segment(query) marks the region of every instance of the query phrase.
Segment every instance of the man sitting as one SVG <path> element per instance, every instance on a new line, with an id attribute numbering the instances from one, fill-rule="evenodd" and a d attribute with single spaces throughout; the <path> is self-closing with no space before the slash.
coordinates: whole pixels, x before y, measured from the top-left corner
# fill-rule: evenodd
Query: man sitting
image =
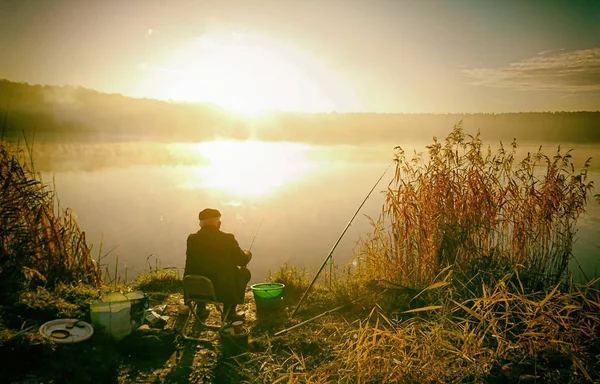
<path id="1" fill-rule="evenodd" d="M 190 234 L 187 239 L 186 262 L 184 275 L 203 275 L 212 281 L 216 296 L 218 301 L 224 304 L 224 314 L 230 314 L 224 321 L 242 320 L 244 316 L 236 314 L 236 305 L 243 303 L 246 286 L 252 276 L 246 266 L 252 257 L 251 251 L 243 251 L 240 247 L 233 234 L 227 233 L 220 230 L 221 224 L 221 214 L 218 210 L 208 208 L 199 212 L 200 230 L 196 233 Z M 209 315 L 203 303 L 198 303 L 197 313 L 200 318 L 205 318 Z"/>

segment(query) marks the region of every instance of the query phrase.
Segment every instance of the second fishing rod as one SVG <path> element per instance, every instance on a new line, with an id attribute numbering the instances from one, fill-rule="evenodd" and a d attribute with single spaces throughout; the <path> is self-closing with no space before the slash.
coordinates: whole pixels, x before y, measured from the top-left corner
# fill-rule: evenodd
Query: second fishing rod
<path id="1" fill-rule="evenodd" d="M 332 256 L 334 251 L 347 231 L 350 226 L 357 215 L 376 187 L 378 185 L 393 163 L 390 164 L 383 173 L 369 192 L 358 208 L 354 214 L 333 246 L 317 273 L 308 287 L 302 296 L 299 302 L 294 310 L 291 315 L 292 318 L 296 313 L 305 299 L 322 271 Z"/>

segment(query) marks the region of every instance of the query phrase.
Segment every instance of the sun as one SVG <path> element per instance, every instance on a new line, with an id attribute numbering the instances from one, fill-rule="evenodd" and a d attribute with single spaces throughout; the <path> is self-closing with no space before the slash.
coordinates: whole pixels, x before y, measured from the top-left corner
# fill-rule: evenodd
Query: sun
<path id="1" fill-rule="evenodd" d="M 343 105 L 335 102 L 348 97 L 351 93 L 338 82 L 334 73 L 329 71 L 314 58 L 290 46 L 262 36 L 234 33 L 227 34 L 206 34 L 175 52 L 160 66 L 144 65 L 143 69 L 150 73 L 154 73 L 154 77 L 147 80 L 145 89 L 150 96 L 165 99 L 214 103 L 237 113 L 256 115 L 271 110 L 314 112 L 326 112 L 343 109 Z"/>

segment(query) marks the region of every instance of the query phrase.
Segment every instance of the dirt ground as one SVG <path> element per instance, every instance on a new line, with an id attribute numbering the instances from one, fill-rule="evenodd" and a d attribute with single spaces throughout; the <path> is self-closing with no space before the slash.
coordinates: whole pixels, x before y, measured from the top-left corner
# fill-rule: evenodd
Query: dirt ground
<path id="1" fill-rule="evenodd" d="M 280 330 L 287 320 L 282 309 L 275 316 L 280 316 L 279 321 L 271 317 L 264 321 L 257 319 L 256 307 L 250 290 L 247 290 L 244 304 L 238 306 L 237 311 L 245 314 L 244 326 L 249 332 L 247 353 L 224 348 L 218 335 L 212 331 L 201 332 L 196 321 L 188 327 L 188 336 L 198 337 L 217 336 L 213 342 L 201 342 L 183 339 L 179 334 L 190 311 L 183 304 L 183 296 L 179 294 L 170 294 L 163 303 L 166 307 L 164 314 L 170 318 L 163 330 L 155 335 L 143 336 L 146 340 L 140 343 L 135 337 L 132 348 L 127 348 L 118 370 L 118 383 L 237 383 L 243 379 L 237 371 L 238 363 L 248 357 L 252 352 L 260 348 L 265 337 Z M 220 324 L 219 313 L 213 306 L 209 305 L 211 312 L 207 324 Z"/>
<path id="2" fill-rule="evenodd" d="M 164 328 L 151 328 L 144 331 L 136 331 L 118 343 L 97 332 L 89 340 L 74 344 L 55 344 L 43 338 L 36 327 L 30 327 L 28 334 L 24 331 L 4 345 L 0 341 L 0 383 L 192 383 L 224 383 L 257 382 L 252 374 L 240 372 L 240 363 L 262 353 L 271 335 L 290 324 L 284 308 L 264 318 L 258 318 L 252 292 L 247 290 L 244 304 L 237 306 L 238 313 L 244 312 L 246 318 L 244 325 L 249 331 L 247 352 L 225 348 L 217 334 L 214 341 L 204 342 L 185 340 L 180 336 L 180 331 L 189 312 L 183 302 L 182 294 L 150 295 L 150 307 L 166 305 L 163 314 L 169 318 Z M 220 313 L 210 305 L 211 313 L 206 323 L 220 323 Z M 188 327 L 189 336 L 200 336 L 200 330 L 196 322 Z"/>

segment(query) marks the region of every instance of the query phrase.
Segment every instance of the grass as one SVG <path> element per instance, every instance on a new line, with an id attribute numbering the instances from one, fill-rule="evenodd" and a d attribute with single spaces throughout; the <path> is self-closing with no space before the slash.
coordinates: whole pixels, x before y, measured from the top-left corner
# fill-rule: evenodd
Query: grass
<path id="1" fill-rule="evenodd" d="M 43 285 L 52 287 L 60 283 L 80 283 L 96 286 L 101 284 L 99 269 L 93 259 L 85 239 L 85 233 L 80 230 L 70 210 L 60 210 L 56 205 L 57 201 L 53 193 L 40 179 L 35 170 L 30 151 L 26 152 L 21 149 L 9 147 L 4 141 L 0 141 L 0 218 L 0 288 L 3 293 L 3 302 L 14 300 L 22 289 Z"/>
<path id="2" fill-rule="evenodd" d="M 44 287 L 39 287 L 34 291 L 25 291 L 21 293 L 18 304 L 14 306 L 16 314 L 25 319 L 34 319 L 40 323 L 40 325 L 44 322 L 59 318 L 76 318 L 89 320 L 89 305 L 96 300 L 99 295 L 99 291 L 89 286 L 81 285 L 59 285 L 51 290 Z"/>
<path id="3" fill-rule="evenodd" d="M 96 287 L 82 284 L 58 284 L 52 288 L 40 286 L 34 289 L 22 290 L 16 303 L 0 307 L 0 359 L 3 363 L 0 367 L 0 381 L 5 382 L 82 382 L 111 382 L 118 366 L 118 358 L 113 345 L 94 341 L 80 345 L 58 345 L 39 334 L 39 328 L 44 322 L 60 318 L 71 318 L 80 319 L 91 323 L 89 305 L 102 293 L 113 288 L 103 287 L 100 292 Z"/>
<path id="4" fill-rule="evenodd" d="M 396 148 L 396 173 L 385 194 L 385 203 L 380 218 L 373 222 L 373 230 L 359 251 L 359 271 L 365 279 L 385 280 L 401 286 L 427 287 L 444 268 L 451 265 L 456 274 L 461 274 L 467 279 L 479 270 L 485 269 L 492 278 L 520 264 L 522 284 L 534 290 L 550 286 L 565 278 L 574 240 L 577 219 L 583 213 L 593 185 L 587 178 L 590 159 L 577 172 L 571 161 L 570 151 L 564 152 L 559 147 L 553 156 L 546 156 L 540 149 L 519 161 L 515 158 L 517 145 L 515 140 L 507 150 L 503 145 L 494 153 L 484 146 L 479 136 L 465 135 L 459 123 L 442 143 L 436 140 L 428 147 L 428 160 L 421 155 L 408 160 L 401 148 Z"/>
<path id="5" fill-rule="evenodd" d="M 135 290 L 139 290 L 152 293 L 161 292 L 167 293 L 172 292 L 183 292 L 183 279 L 176 270 L 168 269 L 157 269 L 155 270 L 150 270 L 138 276 L 132 284 L 132 288 Z"/>
<path id="6" fill-rule="evenodd" d="M 271 349 L 262 354 L 257 354 L 240 369 L 247 370 L 246 377 L 256 377 L 255 382 L 292 382 L 315 383 L 335 382 L 346 383 L 362 383 L 513 382 L 533 381 L 548 383 L 581 382 L 596 382 L 600 377 L 600 362 L 597 356 L 600 351 L 598 311 L 600 304 L 598 291 L 590 286 L 564 282 L 545 292 L 524 293 L 517 277 L 508 274 L 495 286 L 486 288 L 484 295 L 468 299 L 457 297 L 458 292 L 451 285 L 435 288 L 443 291 L 447 299 L 438 307 L 413 311 L 411 318 L 399 319 L 375 305 L 367 316 L 348 322 L 348 316 L 330 318 L 284 338 L 271 340 Z"/>
<path id="7" fill-rule="evenodd" d="M 276 337 L 273 329 L 254 327 L 250 353 L 221 364 L 234 377 L 249 383 L 431 383 L 444 382 L 493 383 L 516 382 L 600 382 L 600 293 L 595 280 L 582 285 L 573 282 L 566 267 L 571 255 L 577 219 L 582 214 L 592 186 L 587 180 L 588 161 L 576 172 L 569 153 L 558 150 L 551 158 L 539 151 L 517 161 L 515 141 L 509 149 L 485 150 L 479 136 L 466 136 L 458 124 L 442 144 L 436 140 L 428 148 L 429 158 L 420 155 L 408 161 L 399 147 L 396 151 L 396 174 L 387 189 L 381 216 L 372 222 L 373 229 L 355 250 L 357 267 L 336 267 L 330 282 L 318 281 L 297 319 L 285 319 L 285 328 L 345 303 L 355 304 Z M 76 317 L 84 315 L 86 304 L 99 292 L 95 285 L 59 284 L 51 272 L 26 266 L 32 270 L 13 307 L 0 307 L 0 356 L 11 365 L 29 356 L 57 357 L 55 347 L 36 336 L 37 322 L 57 313 Z M 295 305 L 310 283 L 307 272 L 287 263 L 268 277 L 269 282 L 285 283 L 284 298 L 289 307 Z M 138 276 L 131 288 L 151 292 L 182 292 L 181 279 L 176 271 L 156 268 Z M 112 350 L 107 350 L 108 361 L 80 360 L 82 366 L 93 367 L 101 378 L 103 372 L 116 372 L 120 363 Z M 64 364 L 47 368 L 63 381 L 86 381 L 80 372 L 64 373 Z M 80 359 L 75 350 L 63 350 L 60 359 Z"/>
<path id="8" fill-rule="evenodd" d="M 77 318 L 90 322 L 89 305 L 102 293 L 114 288 L 103 285 L 100 269 L 91 256 L 91 251 L 86 242 L 85 233 L 79 229 L 72 212 L 68 209 L 62 210 L 51 188 L 42 182 L 40 176 L 35 171 L 31 148 L 28 144 L 26 151 L 0 140 L 0 289 L 2 293 L 0 299 L 0 382 L 85 382 L 109 380 L 118 367 L 114 347 L 102 345 L 86 345 L 83 350 L 75 346 L 58 346 L 39 335 L 39 326 L 47 321 L 59 318 Z"/>
<path id="9" fill-rule="evenodd" d="M 308 287 L 310 283 L 306 270 L 293 267 L 290 262 L 286 262 L 274 273 L 270 272 L 266 280 L 269 283 L 280 283 L 285 285 L 283 300 L 285 304 L 291 304 L 297 302 Z"/>
<path id="10" fill-rule="evenodd" d="M 594 281 L 584 284 L 573 283 L 567 269 L 573 244 L 577 219 L 583 213 L 593 185 L 587 181 L 588 160 L 580 171 L 575 170 L 570 153 L 559 149 L 550 157 L 540 151 L 516 160 L 516 141 L 507 149 L 502 146 L 494 153 L 484 147 L 479 135 L 467 136 L 457 124 L 442 144 L 436 140 L 428 148 L 428 159 L 421 154 L 407 160 L 401 148 L 396 148 L 396 172 L 386 191 L 381 216 L 372 222 L 373 229 L 356 249 L 358 268 L 337 269 L 331 285 L 321 283 L 317 288 L 325 292 L 329 310 L 341 302 L 358 302 L 354 309 L 325 317 L 306 326 L 269 340 L 268 347 L 238 367 L 251 382 L 339 383 L 536 382 L 597 382 L 600 378 L 600 294 Z M 299 276 L 306 282 L 306 275 L 286 264 L 273 281 L 295 283 Z M 314 305 L 310 295 L 306 308 Z M 309 349 L 303 341 L 311 341 Z"/>

